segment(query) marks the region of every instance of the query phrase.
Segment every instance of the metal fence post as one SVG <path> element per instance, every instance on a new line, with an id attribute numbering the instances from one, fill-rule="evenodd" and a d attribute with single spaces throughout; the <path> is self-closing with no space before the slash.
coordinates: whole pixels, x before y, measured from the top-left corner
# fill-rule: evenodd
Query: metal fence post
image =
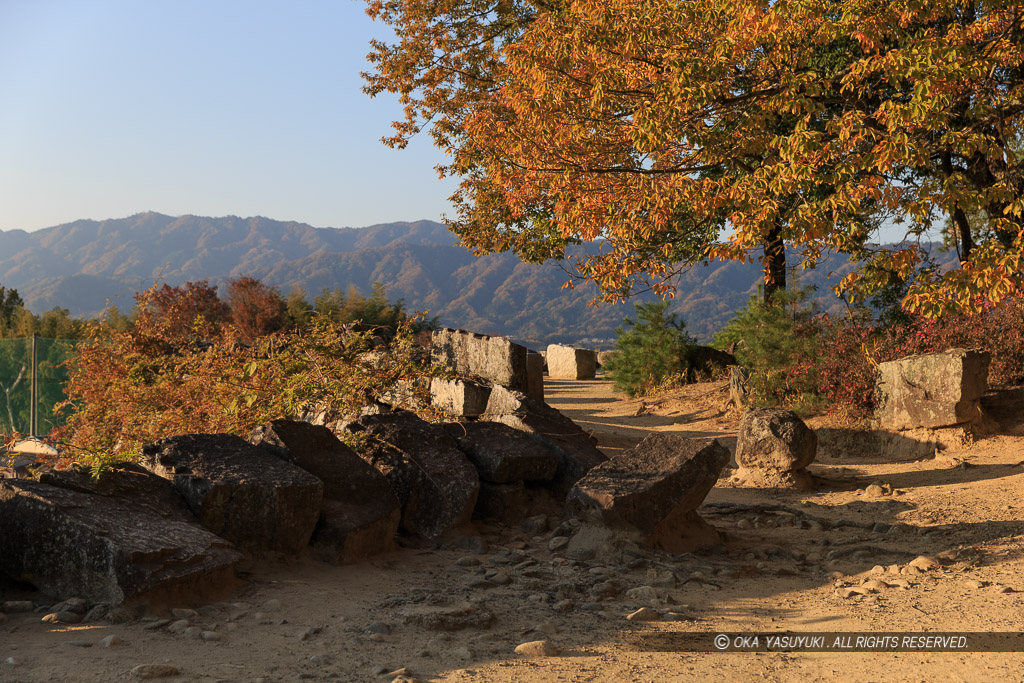
<path id="1" fill-rule="evenodd" d="M 30 403 L 30 436 L 37 436 L 37 430 L 38 377 L 37 341 L 39 337 L 38 333 L 34 333 L 32 338 L 31 355 L 31 380 Z"/>

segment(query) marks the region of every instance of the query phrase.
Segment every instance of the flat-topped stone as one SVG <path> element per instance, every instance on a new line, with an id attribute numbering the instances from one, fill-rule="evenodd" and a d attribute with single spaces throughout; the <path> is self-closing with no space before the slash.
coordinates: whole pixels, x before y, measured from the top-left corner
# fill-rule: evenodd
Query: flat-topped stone
<path id="1" fill-rule="evenodd" d="M 945 352 L 917 355 L 878 364 L 875 394 L 876 407 L 875 418 L 879 427 L 897 430 L 921 427 L 932 428 L 982 421 L 981 398 L 987 390 L 988 371 L 991 357 L 988 352 L 963 349 L 951 349 Z"/>

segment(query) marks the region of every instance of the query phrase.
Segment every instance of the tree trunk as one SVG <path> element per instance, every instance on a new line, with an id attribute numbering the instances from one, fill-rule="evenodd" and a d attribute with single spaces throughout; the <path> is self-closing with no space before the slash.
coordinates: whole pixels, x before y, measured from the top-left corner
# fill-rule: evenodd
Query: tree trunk
<path id="1" fill-rule="evenodd" d="M 785 243 L 783 238 L 781 221 L 777 220 L 773 228 L 764 242 L 764 273 L 765 277 L 764 292 L 764 298 L 766 302 L 770 301 L 777 292 L 784 292 L 786 288 L 786 262 Z"/>

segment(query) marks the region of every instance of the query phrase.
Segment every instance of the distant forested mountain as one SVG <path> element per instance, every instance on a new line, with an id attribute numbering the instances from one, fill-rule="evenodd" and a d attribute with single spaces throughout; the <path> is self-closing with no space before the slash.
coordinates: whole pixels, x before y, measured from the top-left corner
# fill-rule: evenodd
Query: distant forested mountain
<path id="1" fill-rule="evenodd" d="M 323 228 L 262 218 L 171 216 L 147 212 L 126 218 L 100 221 L 83 220 L 36 231 L 0 231 L 0 285 L 17 288 L 29 308 L 37 313 L 59 306 L 77 315 L 96 315 L 110 302 L 125 312 L 134 306 L 133 295 L 158 280 L 173 285 L 204 278 L 216 284 L 244 274 L 256 277 L 288 294 L 295 286 L 303 287 L 310 300 L 324 289 L 347 289 L 351 284 L 367 294 L 373 282 L 385 284 L 390 299 L 402 298 L 409 311 L 427 310 L 445 326 L 462 327 L 483 333 L 504 334 L 537 347 L 552 342 L 583 342 L 595 346 L 610 345 L 624 316 L 632 310 L 631 304 L 589 306 L 596 293 L 592 285 L 562 290 L 566 277 L 556 264 L 524 264 L 508 253 L 477 258 L 456 244 L 456 238 L 441 224 L 427 220 L 376 225 L 364 228 Z M 672 309 L 682 314 L 691 333 L 705 340 L 724 325 L 757 291 L 760 276 L 758 264 L 718 263 L 695 268 L 681 276 Z M 797 274 L 800 284 L 816 286 L 822 309 L 840 311 L 844 307 L 828 289 L 849 267 L 844 258 L 832 255 L 816 269 Z"/>

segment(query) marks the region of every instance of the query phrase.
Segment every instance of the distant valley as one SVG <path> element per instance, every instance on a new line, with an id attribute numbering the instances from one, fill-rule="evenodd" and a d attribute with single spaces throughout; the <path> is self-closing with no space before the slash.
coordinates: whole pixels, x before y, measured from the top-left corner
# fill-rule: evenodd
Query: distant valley
<path id="1" fill-rule="evenodd" d="M 0 285 L 17 288 L 31 310 L 38 313 L 57 307 L 68 308 L 73 315 L 90 316 L 100 313 L 109 301 L 125 312 L 134 306 L 133 295 L 159 280 L 173 285 L 204 278 L 216 284 L 241 275 L 257 277 L 286 295 L 297 285 L 304 288 L 310 300 L 324 288 L 345 290 L 351 283 L 367 294 L 375 281 L 385 284 L 390 299 L 403 299 L 409 311 L 427 310 L 444 325 L 509 336 L 536 347 L 555 342 L 610 346 L 623 317 L 632 311 L 632 304 L 588 306 L 596 291 L 591 285 L 562 290 L 566 275 L 554 264 L 524 264 L 508 253 L 477 258 L 456 244 L 456 237 L 438 222 L 422 221 L 384 224 L 361 228 L 323 228 L 262 218 L 171 216 L 147 212 L 126 218 L 100 221 L 83 220 L 32 232 L 0 230 Z M 756 293 L 760 275 L 758 264 L 718 263 L 692 269 L 680 277 L 672 310 L 682 314 L 690 333 L 705 341 Z M 817 269 L 800 273 L 800 283 L 817 286 L 823 310 L 844 308 L 827 288 L 850 268 L 843 258 L 833 256 Z"/>

